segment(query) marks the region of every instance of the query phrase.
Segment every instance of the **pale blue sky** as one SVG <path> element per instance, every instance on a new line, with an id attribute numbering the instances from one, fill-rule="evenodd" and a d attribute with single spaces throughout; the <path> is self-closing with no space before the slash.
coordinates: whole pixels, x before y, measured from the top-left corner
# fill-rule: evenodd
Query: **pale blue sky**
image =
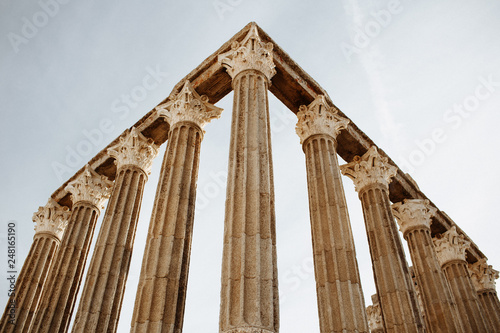
<path id="1" fill-rule="evenodd" d="M 33 234 L 31 216 L 65 180 L 113 139 L 166 97 L 177 82 L 250 21 L 256 21 L 280 46 L 326 90 L 340 109 L 405 171 L 409 172 L 432 201 L 449 215 L 476 243 L 496 269 L 500 269 L 498 213 L 500 178 L 497 171 L 500 160 L 496 147 L 500 142 L 500 42 L 500 3 L 494 0 L 468 1 L 459 0 L 431 1 L 261 1 L 239 0 L 201 1 L 69 1 L 56 7 L 47 5 L 45 17 L 42 7 L 51 1 L 0 1 L 0 98 L 2 102 L 0 148 L 3 157 L 0 169 L 0 235 L 5 232 L 7 220 L 16 220 L 19 228 L 19 260 L 25 260 Z M 294 127 L 296 121 L 281 103 L 271 96 L 272 121 L 281 304 L 281 331 L 287 333 L 318 332 L 314 279 L 310 268 L 311 247 L 304 159 Z M 223 179 L 227 166 L 232 93 L 216 105 L 225 109 L 221 118 L 206 126 L 198 186 L 198 208 L 196 214 L 184 333 L 217 332 L 225 187 Z M 149 219 L 162 157 L 162 152 L 156 160 L 145 192 L 119 330 L 128 332 Z M 349 179 L 344 181 L 367 306 L 371 295 L 375 292 L 360 203 Z M 93 144 L 63 175 L 54 171 L 53 164 L 65 164 L 70 150 L 84 149 L 85 132 L 95 132 L 105 119 L 114 127 Z M 121 97 L 136 91 L 151 72 L 157 72 L 157 83 L 134 103 L 127 105 Z M 0 302 L 6 302 L 5 285 L 0 284 Z M 6 269 L 0 264 L 0 278 Z M 37 23 L 36 32 L 28 26 Z"/>

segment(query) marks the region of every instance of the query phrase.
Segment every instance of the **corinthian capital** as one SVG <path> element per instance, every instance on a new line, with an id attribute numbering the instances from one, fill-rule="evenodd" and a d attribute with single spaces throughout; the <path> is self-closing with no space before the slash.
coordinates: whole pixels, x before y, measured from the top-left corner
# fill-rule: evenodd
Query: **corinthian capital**
<path id="1" fill-rule="evenodd" d="M 176 122 L 187 121 L 192 122 L 202 128 L 213 119 L 219 118 L 223 110 L 209 103 L 207 95 L 200 96 L 194 89 L 189 81 L 186 81 L 183 87 L 173 100 L 171 100 L 156 107 L 156 109 L 160 116 L 164 116 L 172 127 Z"/>
<path id="2" fill-rule="evenodd" d="M 108 199 L 110 195 L 113 182 L 109 181 L 106 177 L 98 174 L 87 164 L 84 171 L 73 181 L 68 184 L 65 189 L 66 191 L 71 193 L 73 203 L 84 201 L 89 202 L 102 210 L 104 201 Z"/>
<path id="3" fill-rule="evenodd" d="M 298 120 L 296 127 L 296 132 L 300 138 L 300 142 L 301 144 L 309 137 L 316 134 L 326 134 L 331 136 L 335 139 L 343 128 L 344 130 L 349 123 L 348 119 L 339 116 L 337 109 L 328 106 L 324 95 L 318 95 L 312 103 L 307 106 L 301 105 L 297 114 Z"/>
<path id="4" fill-rule="evenodd" d="M 251 69 L 256 70 L 264 74 L 269 81 L 276 73 L 272 55 L 273 43 L 263 43 L 258 34 L 257 27 L 253 25 L 242 42 L 233 42 L 231 46 L 231 50 L 218 56 L 218 60 L 226 69 L 229 75 L 234 79 L 242 71 Z"/>
<path id="5" fill-rule="evenodd" d="M 411 229 L 420 228 L 430 228 L 432 217 L 436 215 L 437 210 L 435 207 L 431 206 L 429 200 L 419 199 L 404 199 L 404 201 L 393 204 L 392 209 L 393 213 L 396 218 L 401 230 L 404 234 Z"/>
<path id="6" fill-rule="evenodd" d="M 152 139 L 148 139 L 134 127 L 126 133 L 126 135 L 119 138 L 119 143 L 107 150 L 108 154 L 115 159 L 115 163 L 118 169 L 125 165 L 133 165 L 138 167 L 145 171 L 149 175 L 154 158 L 158 155 L 159 149 Z"/>
<path id="7" fill-rule="evenodd" d="M 387 187 L 397 173 L 397 168 L 389 163 L 387 157 L 380 155 L 376 147 L 372 146 L 362 157 L 356 156 L 352 162 L 341 166 L 340 169 L 343 175 L 347 176 L 352 179 L 355 185 L 355 188 L 358 193 L 366 186 L 377 184 Z"/>
<path id="8" fill-rule="evenodd" d="M 33 222 L 35 222 L 35 230 L 36 234 L 43 233 L 48 233 L 53 235 L 61 240 L 63 234 L 65 230 L 69 220 L 71 213 L 68 207 L 64 206 L 60 206 L 54 199 L 50 198 L 45 206 L 40 206 L 37 212 L 34 213 L 33 218 Z"/>
<path id="9" fill-rule="evenodd" d="M 371 305 L 366 308 L 366 312 L 367 314 L 369 327 L 371 332 L 383 332 L 384 330 L 382 316 L 382 314 L 379 302 L 378 301 L 373 303 L 373 305 Z M 378 296 L 373 294 L 372 299 L 373 301 L 374 296 Z"/>
<path id="10" fill-rule="evenodd" d="M 471 278 L 476 290 L 476 291 L 487 290 L 495 290 L 496 286 L 495 280 L 499 278 L 499 272 L 490 265 L 488 265 L 485 258 L 479 260 L 475 263 L 469 266 L 469 270 L 471 274 Z"/>
<path id="11" fill-rule="evenodd" d="M 466 261 L 466 251 L 470 246 L 470 242 L 466 240 L 464 236 L 459 234 L 458 233 L 455 226 L 449 229 L 449 230 L 437 237 L 433 238 L 433 241 L 435 246 L 438 259 L 442 267 L 445 264 L 450 261 L 457 260 Z"/>

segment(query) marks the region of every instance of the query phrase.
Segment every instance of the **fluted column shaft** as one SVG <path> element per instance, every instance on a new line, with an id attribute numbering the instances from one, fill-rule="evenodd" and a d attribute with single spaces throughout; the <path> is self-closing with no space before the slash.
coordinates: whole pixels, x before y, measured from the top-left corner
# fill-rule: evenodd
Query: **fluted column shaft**
<path id="1" fill-rule="evenodd" d="M 448 283 L 438 261 L 430 233 L 430 229 L 425 227 L 411 229 L 404 234 L 405 239 L 407 240 L 417 282 L 419 287 L 424 308 L 427 325 L 430 332 L 463 332 L 460 321 L 460 319 L 457 314 L 457 309 Z"/>
<path id="2" fill-rule="evenodd" d="M 133 316 L 131 332 L 182 332 L 182 328 L 184 311 L 194 215 L 196 188 L 196 184 L 198 173 L 200 148 L 203 132 L 194 123 L 178 123 L 171 128 L 163 162 L 148 233 Z"/>
<path id="3" fill-rule="evenodd" d="M 230 144 L 229 168 L 226 201 L 221 298 L 220 331 L 225 333 L 278 332 L 279 325 L 276 250 L 274 196 L 268 103 L 267 94 L 268 84 L 266 76 L 257 71 L 247 70 L 233 78 L 234 97 Z"/>
<path id="4" fill-rule="evenodd" d="M 128 274 L 136 230 L 144 188 L 147 179 L 147 175 L 153 159 L 157 153 L 157 148 L 133 127 L 120 141 L 116 146 L 108 150 L 109 154 L 116 158 L 115 162 L 118 169 L 109 203 L 105 213 L 88 272 L 80 303 L 72 332 L 116 332 L 127 278 Z"/>
<path id="5" fill-rule="evenodd" d="M 163 161 L 147 238 L 131 326 L 131 332 L 159 332 L 178 333 L 182 332 L 187 287 L 196 194 L 196 185 L 198 174 L 200 150 L 203 136 L 203 125 L 214 118 L 218 118 L 222 110 L 208 103 L 206 96 L 199 96 L 188 81 L 187 81 L 175 99 L 159 106 L 157 110 L 170 124 L 169 138 Z"/>
<path id="6" fill-rule="evenodd" d="M 471 280 L 478 296 L 479 301 L 482 306 L 483 314 L 490 324 L 493 332 L 500 332 L 500 303 L 496 291 L 496 285 L 495 280 L 499 278 L 500 273 L 491 266 L 487 264 L 486 258 L 482 258 L 473 264 L 469 265 L 469 269 Z"/>
<path id="7" fill-rule="evenodd" d="M 40 207 L 39 211 L 33 215 L 33 221 L 37 222 L 36 231 L 32 245 L 20 273 L 16 283 L 15 293 L 10 297 L 3 316 L 0 323 L 0 332 L 28 332 L 35 312 L 37 308 L 46 280 L 49 271 L 54 262 L 53 260 L 58 250 L 64 230 L 67 224 L 70 213 L 68 207 L 61 207 L 51 199 L 45 207 Z M 10 316 L 10 303 L 15 306 L 13 317 Z"/>
<path id="8" fill-rule="evenodd" d="M 72 208 L 72 214 L 53 265 L 50 271 L 34 321 L 30 332 L 45 333 L 67 332 L 83 274 L 88 253 L 91 243 L 96 222 L 100 212 L 102 201 L 108 197 L 111 183 L 88 168 L 80 179 L 74 181 L 71 186 L 73 191 L 72 196 L 75 201 Z"/>
<path id="9" fill-rule="evenodd" d="M 480 302 L 470 278 L 465 260 L 454 260 L 446 263 L 442 266 L 442 268 L 448 281 L 458 309 L 459 314 L 462 319 L 463 328 L 465 332 L 492 332 L 488 322 L 485 317 Z"/>
<path id="10" fill-rule="evenodd" d="M 373 146 L 365 155 L 342 167 L 343 173 L 354 180 L 362 206 L 377 292 L 380 304 L 384 325 L 386 332 L 424 332 L 424 327 L 408 265 L 391 208 L 389 197 L 388 184 L 395 174 L 396 168 L 388 163 L 387 158 L 382 157 Z"/>
<path id="11" fill-rule="evenodd" d="M 306 157 L 306 162 L 314 258 L 315 272 L 321 332 L 359 332 L 368 331 L 364 308 L 364 302 L 354 244 L 337 157 L 334 139 L 328 135 L 314 135 L 305 141 L 303 147 Z"/>
<path id="12" fill-rule="evenodd" d="M 489 321 L 493 329 L 493 332 L 500 332 L 500 302 L 498 298 L 496 290 L 492 289 L 481 290 L 479 293 L 478 291 L 478 297 L 480 301 L 485 312 L 485 314 Z"/>

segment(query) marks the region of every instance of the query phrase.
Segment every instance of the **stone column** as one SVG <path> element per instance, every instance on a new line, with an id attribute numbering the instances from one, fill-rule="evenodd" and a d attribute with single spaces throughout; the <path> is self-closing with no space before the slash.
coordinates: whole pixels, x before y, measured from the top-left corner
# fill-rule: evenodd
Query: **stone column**
<path id="1" fill-rule="evenodd" d="M 497 294 L 494 280 L 499 278 L 499 272 L 493 269 L 492 265 L 488 265 L 486 259 L 481 259 L 470 266 L 471 278 L 476 291 L 483 308 L 485 316 L 489 321 L 494 332 L 500 332 L 500 303 Z"/>
<path id="2" fill-rule="evenodd" d="M 393 211 L 405 238 L 408 242 L 409 249 L 413 264 L 415 277 L 419 288 L 424 308 L 427 328 L 430 332 L 463 332 L 456 305 L 446 278 L 440 267 L 430 232 L 431 219 L 437 210 L 429 204 L 428 200 L 414 199 L 406 199 L 402 202 L 393 204 Z"/>
<path id="3" fill-rule="evenodd" d="M 306 158 L 306 163 L 314 260 L 320 327 L 321 333 L 340 332 L 368 332 L 367 320 L 365 312 L 365 308 L 354 244 L 339 167 L 336 150 L 336 138 L 342 129 L 346 128 L 349 120 L 339 117 L 335 109 L 328 106 L 324 97 L 320 94 L 308 107 L 301 106 L 297 115 L 299 119 L 296 127 Z"/>
<path id="4" fill-rule="evenodd" d="M 15 291 L 10 297 L 4 313 L 0 323 L 0 332 L 27 332 L 30 326 L 49 272 L 58 249 L 65 229 L 67 225 L 70 214 L 68 207 L 61 206 L 51 198 L 45 206 L 39 208 L 38 212 L 33 215 L 33 221 L 36 223 L 34 239 L 31 247 L 17 280 Z"/>
<path id="5" fill-rule="evenodd" d="M 376 286 L 386 332 L 424 332 L 424 327 L 422 318 L 418 308 L 416 295 L 399 234 L 391 209 L 389 197 L 389 183 L 397 172 L 397 168 L 388 163 L 388 157 L 382 157 L 378 152 L 376 147 L 372 146 L 362 157 L 357 156 L 352 163 L 341 166 L 342 173 L 353 180 L 362 204 Z"/>
<path id="6" fill-rule="evenodd" d="M 234 96 L 229 157 L 229 163 L 225 217 L 220 318 L 220 333 L 277 333 L 279 329 L 279 309 L 276 250 L 274 194 L 269 117 L 268 92 L 271 77 L 275 74 L 271 51 L 273 47 L 272 43 L 264 44 L 261 40 L 254 25 L 241 43 L 234 42 L 230 51 L 219 56 L 219 60 L 226 68 L 232 79 Z"/>
<path id="7" fill-rule="evenodd" d="M 131 326 L 131 332 L 162 332 L 177 333 L 182 332 L 194 216 L 197 179 L 198 175 L 200 148 L 203 135 L 203 126 L 211 120 L 220 116 L 222 110 L 208 103 L 206 96 L 199 96 L 188 81 L 187 81 L 178 95 L 172 100 L 157 107 L 157 112 L 169 122 L 170 126 L 169 138 L 162 166 L 147 238 Z"/>
<path id="8" fill-rule="evenodd" d="M 116 332 L 131 259 L 132 251 L 144 188 L 153 160 L 158 153 L 158 148 L 151 139 L 146 139 L 137 129 L 133 128 L 112 148 L 108 149 L 108 154 L 116 159 L 117 171 L 114 185 L 101 227 L 87 275 L 85 284 L 72 332 Z"/>
<path id="9" fill-rule="evenodd" d="M 468 271 L 466 259 L 466 251 L 470 244 L 463 235 L 459 235 L 455 226 L 442 234 L 438 235 L 433 239 L 438 259 L 448 281 L 457 306 L 462 323 L 465 332 L 491 332 L 488 321 L 486 320 Z"/>
<path id="10" fill-rule="evenodd" d="M 107 178 L 98 174 L 87 165 L 83 173 L 76 179 L 68 184 L 66 191 L 70 192 L 73 201 L 72 214 L 53 265 L 50 271 L 34 321 L 31 332 L 46 333 L 67 332 L 81 281 L 96 222 L 104 201 L 108 198 L 113 184 Z"/>
<path id="11" fill-rule="evenodd" d="M 370 333 L 384 333 L 384 327 L 383 323 L 382 314 L 380 307 L 378 296 L 379 295 L 376 294 L 372 295 L 372 305 L 368 306 L 366 310 L 368 318 L 369 327 L 370 329 Z"/>

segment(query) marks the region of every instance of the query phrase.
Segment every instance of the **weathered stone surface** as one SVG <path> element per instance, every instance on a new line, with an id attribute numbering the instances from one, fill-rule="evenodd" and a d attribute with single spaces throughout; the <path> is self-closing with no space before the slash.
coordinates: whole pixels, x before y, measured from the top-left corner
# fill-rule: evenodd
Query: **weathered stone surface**
<path id="1" fill-rule="evenodd" d="M 379 302 L 378 295 L 376 295 L 378 294 L 372 295 L 372 305 L 368 306 L 366 310 L 367 314 L 370 331 L 372 333 L 384 333 L 384 328 L 382 314 Z"/>
<path id="2" fill-rule="evenodd" d="M 347 125 L 347 121 L 337 116 L 334 110 L 327 105 L 323 96 L 319 96 L 308 106 L 303 106 L 298 114 L 298 121 L 296 130 L 302 142 L 306 160 L 310 212 L 315 271 L 320 327 L 321 333 L 340 332 L 368 332 L 367 321 L 354 244 L 335 147 L 336 143 L 335 139 L 341 129 Z"/>
<path id="3" fill-rule="evenodd" d="M 437 255 L 449 284 L 457 306 L 462 323 L 465 332 L 491 332 L 492 328 L 485 315 L 468 271 L 466 259 L 466 251 L 470 244 L 463 236 L 458 234 L 455 226 L 440 236 L 439 235 L 433 239 L 436 249 Z"/>
<path id="4" fill-rule="evenodd" d="M 392 178 L 396 173 L 396 168 L 388 163 L 388 159 L 379 154 L 376 147 L 372 147 L 361 157 L 356 157 L 352 163 L 341 166 L 342 173 L 353 180 L 362 204 L 373 267 L 376 287 L 384 322 L 385 332 L 424 332 L 424 324 L 417 303 L 415 291 L 402 245 L 390 206 L 388 186 Z"/>
<path id="5" fill-rule="evenodd" d="M 233 77 L 234 98 L 231 131 L 228 182 L 226 200 L 220 318 L 220 332 L 256 332 L 277 333 L 279 329 L 279 312 L 276 252 L 275 217 L 268 97 L 269 80 L 273 73 L 272 66 L 268 56 L 269 46 L 263 47 L 255 30 L 251 30 L 240 45 L 219 59 Z M 228 62 L 225 58 L 231 58 L 233 62 Z"/>
<path id="6" fill-rule="evenodd" d="M 96 222 L 103 202 L 108 198 L 113 184 L 104 177 L 99 175 L 88 166 L 85 172 L 73 182 L 68 185 L 68 190 L 72 193 L 74 202 L 71 216 L 60 247 L 51 269 L 44 288 L 37 312 L 33 320 L 32 332 L 50 333 L 67 331 L 82 277 Z"/>
<path id="7" fill-rule="evenodd" d="M 85 284 L 72 332 L 116 332 L 131 258 L 136 229 L 144 187 L 147 180 L 147 175 L 158 152 L 158 147 L 133 127 L 120 141 L 116 146 L 110 149 L 110 153 L 116 160 L 118 172 L 108 206 L 106 210 L 87 275 Z"/>
<path id="8" fill-rule="evenodd" d="M 458 314 L 458 310 L 448 283 L 438 261 L 436 253 L 430 232 L 431 219 L 436 210 L 432 208 L 427 200 L 415 199 L 393 204 L 393 210 L 405 238 L 408 242 L 409 249 L 413 264 L 415 277 L 420 291 L 424 307 L 427 329 L 432 332 L 463 332 L 462 326 Z"/>
<path id="9" fill-rule="evenodd" d="M 488 265 L 486 259 L 483 259 L 469 266 L 469 268 L 471 275 L 471 279 L 476 290 L 486 318 L 489 322 L 494 332 L 500 332 L 500 301 L 499 301 L 495 286 L 495 281 L 499 276 L 499 272 L 493 269 L 492 265 Z"/>
<path id="10" fill-rule="evenodd" d="M 178 333 L 182 331 L 191 245 L 200 150 L 203 133 L 202 126 L 212 119 L 219 117 L 222 110 L 211 105 L 194 91 L 190 83 L 186 82 L 182 90 L 173 101 L 159 107 L 158 110 L 170 123 L 169 139 L 164 157 L 148 233 L 133 315 L 131 332 L 163 332 Z"/>
<path id="11" fill-rule="evenodd" d="M 66 227 L 71 213 L 67 207 L 61 207 L 51 198 L 45 206 L 41 206 L 38 211 L 33 216 L 36 231 L 32 245 L 16 283 L 15 293 L 10 297 L 5 311 L 0 322 L 0 332 L 27 332 L 31 325 L 33 317 L 38 305 L 46 280 L 49 271 L 53 264 L 53 259 L 59 248 L 62 236 Z M 14 303 L 16 307 L 14 319 L 9 317 L 9 304 Z"/>

